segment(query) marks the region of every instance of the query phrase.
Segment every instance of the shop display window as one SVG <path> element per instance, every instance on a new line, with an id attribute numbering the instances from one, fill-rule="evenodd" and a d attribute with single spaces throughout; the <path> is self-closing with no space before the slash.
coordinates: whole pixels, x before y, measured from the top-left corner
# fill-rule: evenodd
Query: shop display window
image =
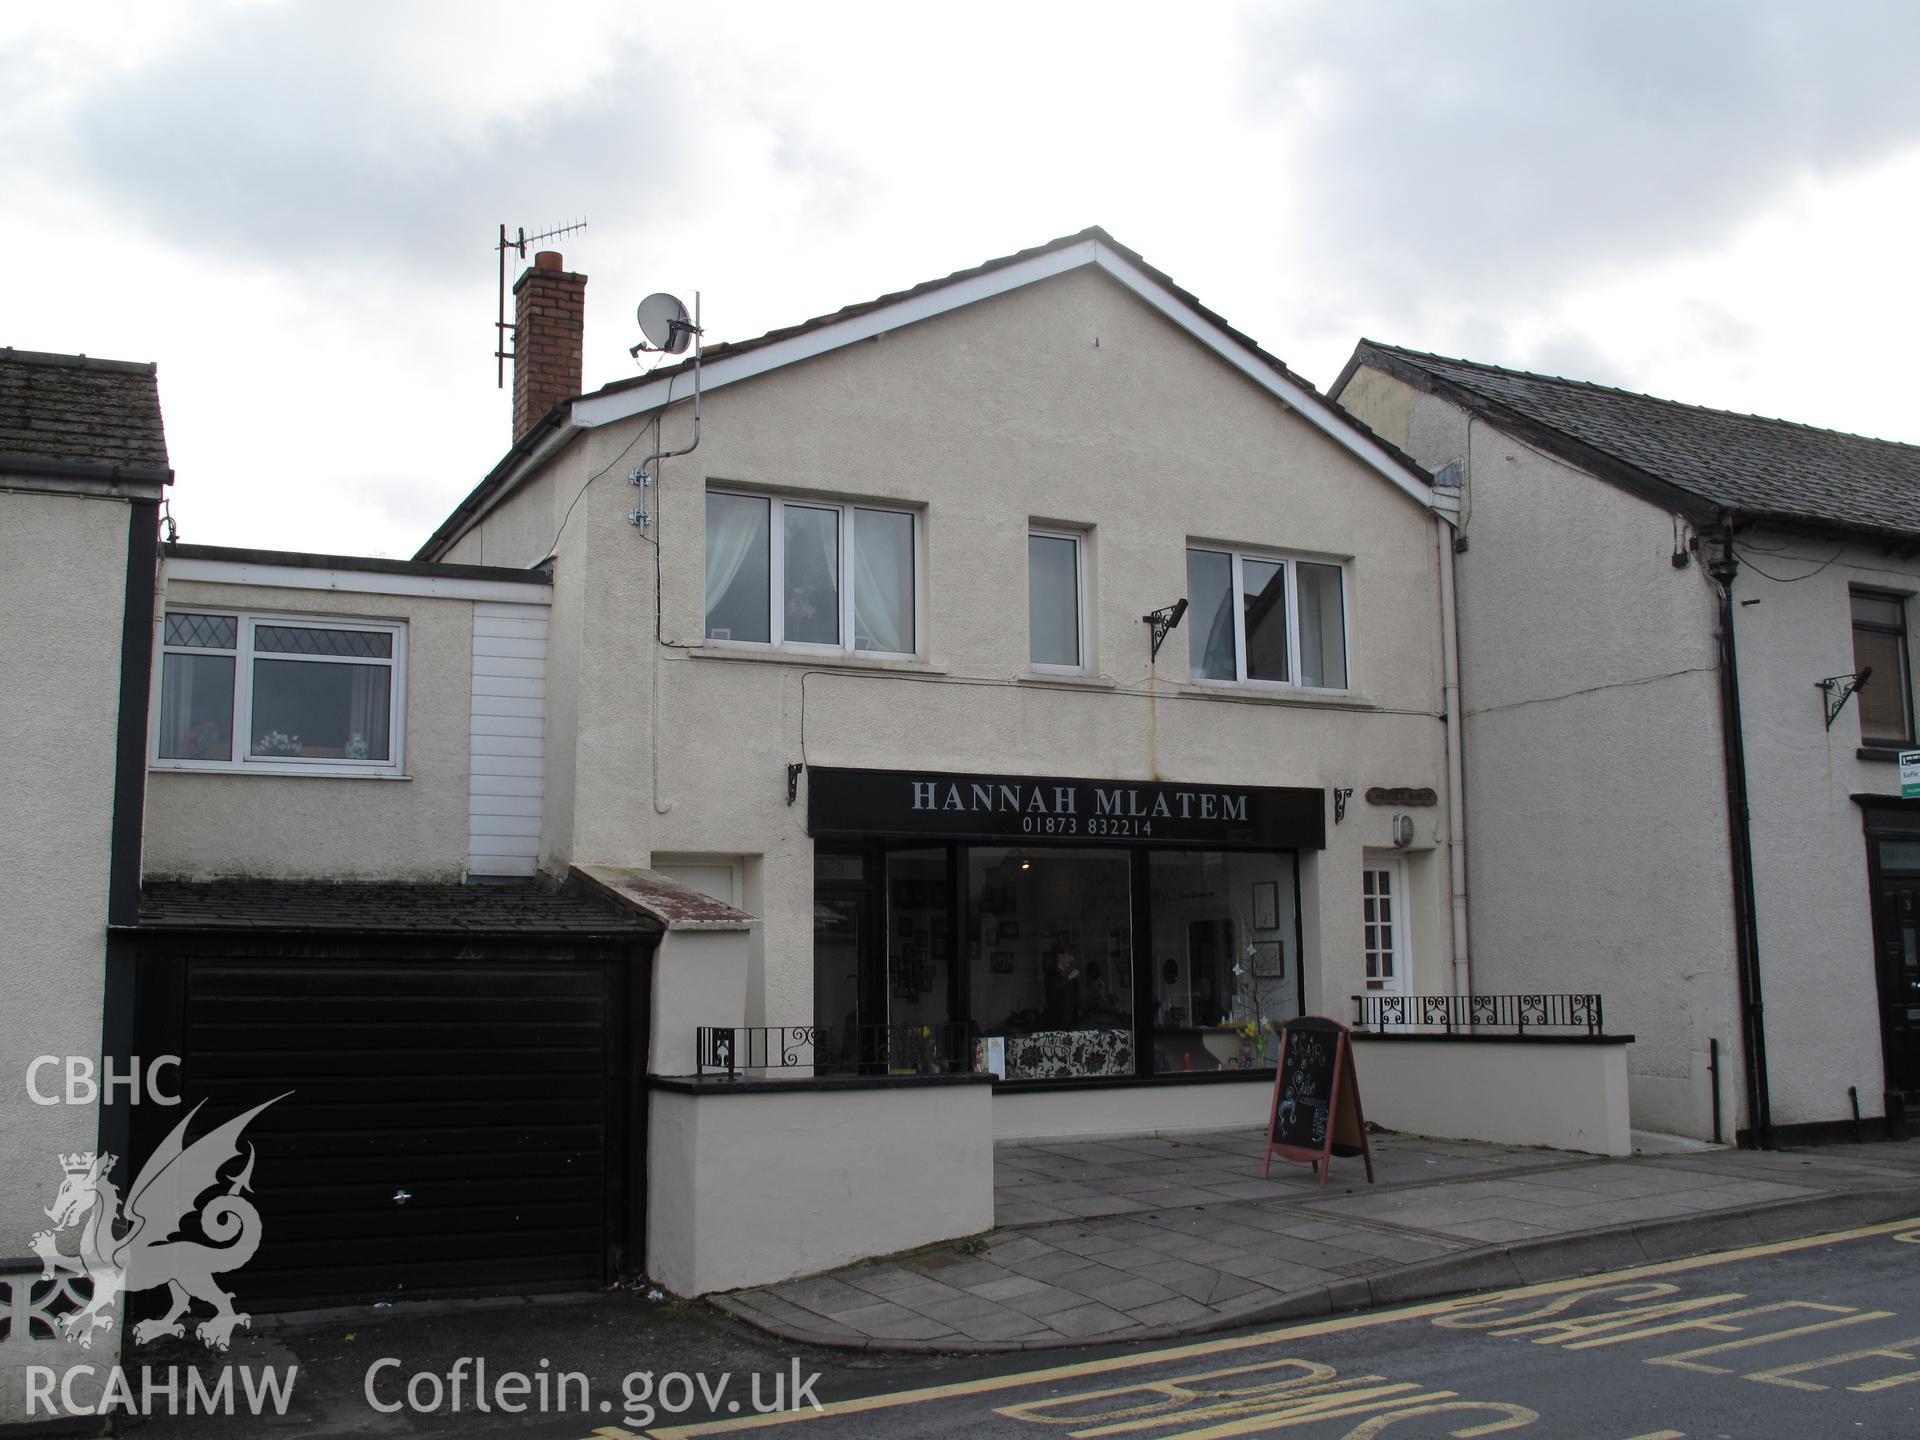
<path id="1" fill-rule="evenodd" d="M 972 957 L 971 1010 L 983 1040 L 1000 1040 L 1001 1071 L 1006 1079 L 1050 1079 L 1132 1075 L 1136 1072 L 1132 958 L 1131 861 L 1126 850 L 1035 847 L 972 847 L 967 851 L 968 949 Z"/>
<path id="2" fill-rule="evenodd" d="M 815 1018 L 822 1055 L 839 1067 L 874 1074 L 988 1070 L 1008 1082 L 1116 1079 L 1264 1067 L 1275 1061 L 1271 1026 L 1300 1013 L 1296 875 L 1293 853 L 1048 845 L 924 844 L 877 841 L 816 850 L 814 910 Z"/>

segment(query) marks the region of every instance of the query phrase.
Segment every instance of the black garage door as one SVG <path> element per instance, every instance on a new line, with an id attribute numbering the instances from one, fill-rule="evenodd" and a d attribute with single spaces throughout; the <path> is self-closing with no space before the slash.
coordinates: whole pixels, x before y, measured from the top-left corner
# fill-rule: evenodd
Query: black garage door
<path id="1" fill-rule="evenodd" d="M 385 933 L 242 936 L 221 933 L 148 935 L 139 976 L 145 1054 L 179 1054 L 186 1108 L 205 1101 L 188 1134 L 195 1137 L 271 1099 L 243 1133 L 255 1152 L 250 1189 L 262 1223 L 258 1253 L 224 1280 L 242 1309 L 265 1311 L 455 1294 L 543 1292 L 595 1288 L 643 1266 L 644 1120 L 634 1036 L 644 1036 L 645 946 L 516 935 L 441 937 Z M 143 1159 L 187 1111 L 141 1106 L 135 1151 Z M 223 1176 L 245 1164 L 244 1148 Z"/>

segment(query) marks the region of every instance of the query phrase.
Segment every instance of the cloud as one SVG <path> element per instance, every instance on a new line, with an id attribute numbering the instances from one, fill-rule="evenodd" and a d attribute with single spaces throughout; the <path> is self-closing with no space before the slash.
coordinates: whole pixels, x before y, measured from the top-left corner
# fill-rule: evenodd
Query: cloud
<path id="1" fill-rule="evenodd" d="M 1626 388 L 1631 388 L 1633 377 L 1625 373 L 1625 368 L 1588 334 L 1562 327 L 1536 337 L 1525 347 L 1525 353 L 1514 358 L 1508 363 L 1537 372 Z"/>
<path id="2" fill-rule="evenodd" d="M 621 210 L 683 182 L 698 152 L 673 116 L 688 100 L 675 68 L 637 35 L 613 32 L 586 46 L 571 22 L 549 26 L 523 14 L 519 37 L 501 37 L 498 12 L 469 7 L 328 4 L 228 10 L 125 74 L 99 73 L 69 106 L 67 142 L 78 181 L 123 215 L 176 246 L 306 271 L 406 268 L 416 284 L 445 273 L 451 256 L 483 254 L 499 221 L 534 229 L 576 218 L 589 195 Z"/>
<path id="3" fill-rule="evenodd" d="M 748 336 L 1100 222 L 1316 380 L 1336 375 L 1358 335 L 1729 403 L 1805 408 L 1828 377 L 1844 400 L 1881 381 L 1871 413 L 1843 403 L 1830 412 L 1859 429 L 1909 424 L 1898 358 L 1842 368 L 1830 356 L 1874 353 L 1912 330 L 1896 285 L 1920 187 L 1886 159 L 1920 136 L 1902 65 L 1920 31 L 1920 8 L 1507 0 L 1261 0 L 1165 13 L 1142 5 L 980 0 L 963 15 L 896 4 L 645 6 L 626 0 L 557 0 L 536 12 L 504 0 L 97 0 L 85 7 L 0 7 L 0 191 L 60 244 L 62 286 L 25 269 L 7 294 L 15 342 L 158 360 L 181 480 L 175 504 L 194 539 L 408 552 L 507 444 L 508 402 L 494 387 L 494 226 L 592 222 L 555 246 L 589 275 L 585 384 L 632 374 L 633 303 L 652 289 L 702 296 L 711 339 Z"/>
<path id="4" fill-rule="evenodd" d="M 1542 5 L 1535 0 L 1453 0 L 1415 5 L 1366 5 L 1320 0 L 1248 21 L 1245 105 L 1256 115 L 1286 114 L 1304 202 L 1293 220 L 1308 255 L 1337 284 L 1400 307 L 1440 288 L 1456 300 L 1480 287 L 1496 305 L 1541 298 L 1569 277 L 1614 271 L 1722 240 L 1802 175 L 1863 167 L 1920 137 L 1920 87 L 1912 83 L 1911 56 L 1920 45 L 1920 9 L 1907 4 L 1763 0 L 1679 5 L 1657 0 Z"/>

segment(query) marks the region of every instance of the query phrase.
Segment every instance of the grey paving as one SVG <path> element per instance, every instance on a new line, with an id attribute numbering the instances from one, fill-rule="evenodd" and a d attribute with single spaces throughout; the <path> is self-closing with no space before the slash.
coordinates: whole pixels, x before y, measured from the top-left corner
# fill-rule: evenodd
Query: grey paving
<path id="1" fill-rule="evenodd" d="M 1204 1135 L 1003 1146 L 996 1151 L 996 1229 L 978 1240 L 864 1263 L 826 1274 L 716 1298 L 722 1309 L 785 1338 L 831 1346 L 964 1351 L 1034 1348 L 1193 1333 L 1237 1323 L 1584 1273 L 1920 1213 L 1920 1141 L 1840 1146 L 1797 1152 L 1692 1151 L 1617 1159 L 1388 1134 L 1373 1139 L 1375 1183 L 1367 1185 L 1360 1161 L 1335 1161 L 1325 1188 L 1302 1166 L 1278 1164 L 1263 1178 L 1259 1130 Z"/>

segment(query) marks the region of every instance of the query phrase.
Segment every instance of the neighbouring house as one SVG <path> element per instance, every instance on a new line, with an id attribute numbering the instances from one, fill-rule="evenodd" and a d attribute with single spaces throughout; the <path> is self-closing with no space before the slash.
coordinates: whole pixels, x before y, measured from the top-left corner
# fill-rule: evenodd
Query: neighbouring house
<path id="1" fill-rule="evenodd" d="M 1920 799 L 1920 774 L 1903 783 L 1897 756 L 1915 745 L 1910 602 L 1920 587 L 1920 448 L 1362 341 L 1331 394 L 1373 429 L 1461 487 L 1458 584 L 1476 984 L 1487 988 L 1603 990 L 1610 1022 L 1636 1033 L 1629 1076 L 1634 1125 L 1706 1138 L 1739 1132 L 1772 1140 L 1851 1132 L 1858 1116 L 1900 1118 L 1920 1091 Z"/>
<path id="2" fill-rule="evenodd" d="M 153 365 L 3 348 L 0 352 L 0 653 L 8 679 L 0 688 L 0 734 L 6 735 L 11 772 L 0 842 L 0 1161 L 0 1354 L 0 1425 L 21 1414 L 24 1367 L 56 1358 L 63 1343 L 53 1330 L 54 1316 L 73 1308 L 60 1277 L 45 1281 L 28 1246 L 67 1177 L 62 1158 L 126 1148 L 127 1091 L 117 1086 L 110 1109 L 96 1105 L 105 1032 L 110 1055 L 133 1021 L 111 980 L 128 978 L 132 949 L 109 928 L 130 924 L 137 911 L 147 685 L 159 503 L 172 479 Z"/>
<path id="3" fill-rule="evenodd" d="M 234 1285 L 262 1311 L 421 1293 L 591 1288 L 642 1264 L 645 1193 L 628 1169 L 645 1140 L 631 1097 L 646 1072 L 648 992 L 663 923 L 652 911 L 536 871 L 535 848 L 545 798 L 546 651 L 553 586 L 546 572 L 174 544 L 161 546 L 162 597 L 153 681 L 143 891 L 135 930 L 137 1053 L 178 1055 L 183 1094 L 220 1121 L 281 1095 L 245 1132 L 260 1152 L 252 1187 L 264 1225 L 260 1250 Z M 142 1111 L 144 1155 L 177 1116 Z"/>

